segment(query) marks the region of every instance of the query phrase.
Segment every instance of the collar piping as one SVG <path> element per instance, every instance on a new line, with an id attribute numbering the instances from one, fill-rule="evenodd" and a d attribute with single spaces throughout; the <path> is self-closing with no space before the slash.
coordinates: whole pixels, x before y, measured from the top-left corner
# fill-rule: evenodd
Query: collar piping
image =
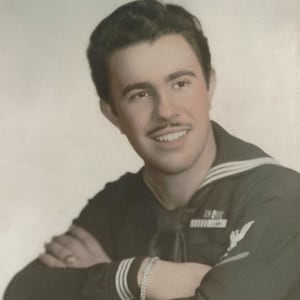
<path id="1" fill-rule="evenodd" d="M 279 165 L 278 160 L 277 162 L 274 158 L 268 157 L 263 157 L 261 158 L 257 158 L 248 160 L 227 162 L 220 164 L 211 168 L 202 182 L 199 188 L 202 188 L 210 183 L 225 177 L 231 176 L 240 173 L 245 172 L 252 169 L 262 165 L 270 164 L 275 165 Z"/>

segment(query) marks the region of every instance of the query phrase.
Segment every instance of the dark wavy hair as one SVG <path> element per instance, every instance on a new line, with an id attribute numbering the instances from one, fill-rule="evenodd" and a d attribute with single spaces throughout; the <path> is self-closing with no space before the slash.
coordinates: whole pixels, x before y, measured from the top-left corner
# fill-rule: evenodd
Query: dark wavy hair
<path id="1" fill-rule="evenodd" d="M 202 30 L 199 20 L 182 7 L 177 5 L 167 4 L 157 0 L 138 0 L 126 4 L 118 8 L 110 15 L 101 21 L 100 23 L 91 34 L 89 46 L 87 50 L 87 55 L 91 71 L 92 78 L 99 96 L 101 100 L 111 103 L 109 76 L 109 59 L 113 52 L 140 42 L 153 41 L 164 35 L 173 34 L 181 34 L 191 46 L 195 53 L 201 66 L 208 87 L 211 70 L 211 57 L 207 39 Z"/>

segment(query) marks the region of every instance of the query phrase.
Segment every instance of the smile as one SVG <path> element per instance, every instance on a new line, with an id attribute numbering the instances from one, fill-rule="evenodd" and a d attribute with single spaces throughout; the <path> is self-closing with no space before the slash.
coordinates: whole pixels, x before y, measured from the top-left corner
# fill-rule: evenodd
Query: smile
<path id="1" fill-rule="evenodd" d="M 155 137 L 155 140 L 161 142 L 170 142 L 178 140 L 187 134 L 188 130 L 177 131 L 179 132 L 170 133 L 168 134 Z"/>

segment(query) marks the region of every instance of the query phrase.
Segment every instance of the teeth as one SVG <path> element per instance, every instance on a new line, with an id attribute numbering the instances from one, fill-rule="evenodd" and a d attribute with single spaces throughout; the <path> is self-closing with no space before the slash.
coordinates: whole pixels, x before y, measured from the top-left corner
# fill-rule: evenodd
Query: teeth
<path id="1" fill-rule="evenodd" d="M 169 142 L 177 140 L 186 135 L 187 131 L 188 130 L 182 130 L 184 131 L 174 132 L 176 133 L 171 133 L 169 134 L 156 137 L 155 138 L 157 141 L 162 142 Z"/>

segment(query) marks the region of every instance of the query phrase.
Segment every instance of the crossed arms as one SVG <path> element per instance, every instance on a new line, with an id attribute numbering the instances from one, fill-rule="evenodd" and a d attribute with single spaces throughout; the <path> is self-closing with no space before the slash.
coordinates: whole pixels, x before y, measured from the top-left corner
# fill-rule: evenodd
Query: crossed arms
<path id="1" fill-rule="evenodd" d="M 179 298 L 199 300 L 263 300 L 267 299 L 278 300 L 297 300 L 300 296 L 300 267 L 299 252 L 300 248 L 299 203 L 300 188 L 299 181 L 290 179 L 285 185 L 288 189 L 283 189 L 281 185 L 265 181 L 255 185 L 255 192 L 248 194 L 245 203 L 250 203 L 247 209 L 235 223 L 232 230 L 241 229 L 251 221 L 256 220 L 245 236 L 221 263 L 212 267 L 195 262 L 176 263 L 159 260 L 154 264 L 147 288 L 148 299 L 170 299 Z M 143 212 L 149 211 L 150 207 L 143 208 L 140 221 L 137 217 L 136 210 L 140 202 L 140 198 L 129 207 L 124 204 L 124 210 L 119 209 L 123 199 L 118 202 L 111 201 L 107 202 L 100 200 L 116 195 L 104 192 L 91 201 L 75 222 L 78 226 L 72 226 L 66 234 L 56 237 L 46 245 L 46 252 L 15 276 L 6 292 L 4 300 L 46 300 L 50 299 L 73 300 L 120 300 L 116 287 L 116 274 L 118 274 L 120 264 L 124 258 L 136 257 L 128 274 L 129 280 L 128 284 L 134 294 L 134 298 L 139 299 L 139 288 L 145 265 L 149 258 L 140 256 L 148 253 L 144 246 L 147 233 L 140 231 L 140 243 L 135 245 L 137 230 L 148 215 Z M 133 214 L 126 224 L 125 219 L 118 223 L 125 210 Z M 118 215 L 111 216 L 111 207 L 118 207 Z M 133 233 L 121 241 L 125 231 Z M 112 234 L 110 219 L 116 223 Z M 266 191 L 265 185 L 272 187 Z M 294 191 L 287 196 L 287 191 Z M 125 227 L 133 226 L 126 231 Z M 261 195 L 259 201 L 256 195 Z M 123 252 L 116 253 L 116 249 Z"/>
<path id="2" fill-rule="evenodd" d="M 50 268 L 87 268 L 100 263 L 110 263 L 111 260 L 99 243 L 94 237 L 81 227 L 73 224 L 67 233 L 54 237 L 51 242 L 45 245 L 46 251 L 39 256 L 39 260 L 46 266 Z M 164 261 L 157 261 L 153 267 L 152 274 L 148 282 L 147 293 L 148 297 L 152 299 L 168 299 L 189 297 L 194 295 L 196 289 L 200 284 L 204 276 L 211 268 L 210 266 L 196 263 L 175 263 Z M 142 275 L 147 259 L 148 258 L 144 258 L 138 271 L 136 279 L 139 287 L 142 279 Z"/>

